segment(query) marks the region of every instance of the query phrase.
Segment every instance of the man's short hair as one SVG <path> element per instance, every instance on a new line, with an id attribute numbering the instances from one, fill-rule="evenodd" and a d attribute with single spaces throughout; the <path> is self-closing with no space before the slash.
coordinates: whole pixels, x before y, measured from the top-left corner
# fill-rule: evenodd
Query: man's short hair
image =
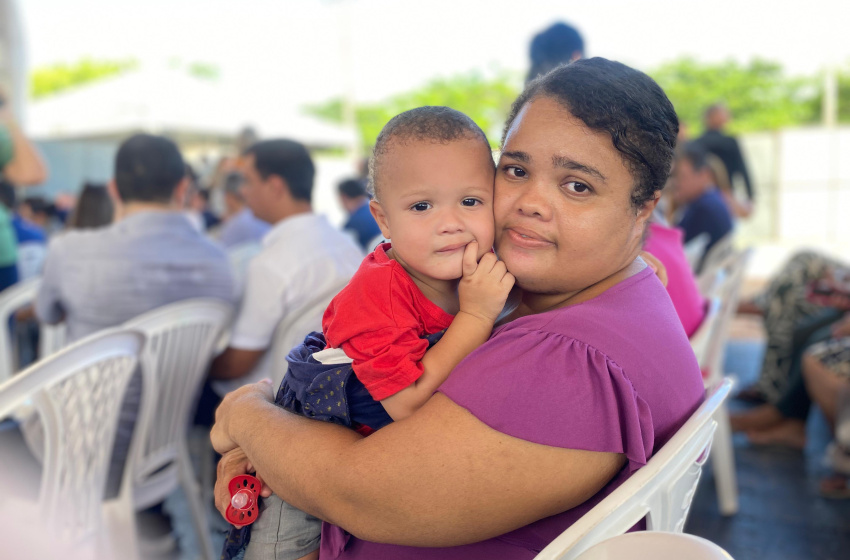
<path id="1" fill-rule="evenodd" d="M 607 133 L 633 176 L 632 205 L 639 209 L 662 189 L 670 173 L 678 130 L 678 119 L 672 104 L 658 84 L 645 74 L 620 63 L 601 58 L 580 59 L 572 64 L 559 67 L 529 83 L 514 103 L 504 129 L 502 143 L 521 109 L 536 98 L 545 97 L 554 100 L 592 130 Z"/>
<path id="2" fill-rule="evenodd" d="M 689 161 L 694 171 L 698 172 L 708 168 L 708 153 L 704 147 L 698 142 L 692 141 L 686 143 L 677 149 L 676 156 L 676 160 L 685 160 Z"/>
<path id="3" fill-rule="evenodd" d="M 560 65 L 570 63 L 574 53 L 579 52 L 583 57 L 584 49 L 584 42 L 578 30 L 565 22 L 557 22 L 533 37 L 530 47 L 531 68 L 525 82 L 530 81 Z"/>
<path id="4" fill-rule="evenodd" d="M 0 178 L 0 201 L 5 207 L 11 211 L 15 209 L 16 205 L 16 192 L 14 187 L 11 183 L 4 179 Z"/>
<path id="5" fill-rule="evenodd" d="M 349 198 L 355 199 L 363 196 L 367 196 L 366 186 L 363 180 L 359 179 L 346 179 L 339 183 L 338 188 L 339 193 Z"/>
<path id="6" fill-rule="evenodd" d="M 175 190 L 186 174 L 186 166 L 177 145 L 167 138 L 146 134 L 137 134 L 124 141 L 117 152 L 115 163 L 115 181 L 119 196 L 125 202 L 135 201 L 144 202 L 169 203 Z"/>
<path id="7" fill-rule="evenodd" d="M 25 198 L 21 203 L 28 206 L 32 214 L 42 214 L 48 217 L 52 217 L 55 213 L 55 206 L 42 196 L 32 196 Z"/>
<path id="8" fill-rule="evenodd" d="M 240 200 L 242 200 L 241 189 L 242 184 L 244 181 L 244 177 L 239 171 L 232 171 L 227 173 L 224 179 L 224 191 L 225 193 L 235 197 Z"/>
<path id="9" fill-rule="evenodd" d="M 249 147 L 244 154 L 254 156 L 254 166 L 259 174 L 264 180 L 273 174 L 281 177 L 287 184 L 294 199 L 311 202 L 315 171 L 314 164 L 306 147 L 295 141 L 284 139 L 275 139 L 257 142 Z"/>
<path id="10" fill-rule="evenodd" d="M 440 106 L 424 106 L 403 112 L 391 119 L 383 128 L 377 138 L 369 164 L 369 179 L 368 190 L 375 198 L 379 198 L 380 186 L 379 176 L 382 160 L 393 145 L 414 142 L 427 142 L 444 144 L 463 139 L 480 140 L 486 149 L 491 164 L 493 164 L 489 142 L 486 135 L 472 119 L 463 113 L 452 108 Z"/>

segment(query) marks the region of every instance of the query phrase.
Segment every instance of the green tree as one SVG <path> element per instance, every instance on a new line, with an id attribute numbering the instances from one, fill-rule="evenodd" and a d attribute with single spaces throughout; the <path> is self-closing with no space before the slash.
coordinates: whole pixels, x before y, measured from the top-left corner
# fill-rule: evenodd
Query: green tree
<path id="1" fill-rule="evenodd" d="M 427 105 L 438 105 L 451 107 L 467 114 L 484 130 L 493 146 L 497 146 L 500 140 L 501 128 L 513 101 L 520 91 L 521 78 L 506 72 L 500 72 L 489 78 L 478 71 L 468 74 L 432 80 L 417 90 L 396 95 L 382 102 L 359 104 L 354 109 L 358 129 L 364 146 L 372 146 L 385 123 L 398 113 L 417 107 Z M 305 107 L 307 112 L 333 122 L 344 123 L 344 108 L 342 99 L 335 99 L 324 103 Z"/>
<path id="2" fill-rule="evenodd" d="M 713 103 L 722 102 L 728 106 L 734 117 L 730 124 L 730 130 L 735 133 L 777 129 L 781 127 L 817 122 L 820 116 L 816 82 L 811 78 L 793 78 L 786 76 L 778 63 L 762 60 L 754 60 L 747 64 L 730 61 L 718 63 L 701 63 L 688 56 L 662 65 L 649 73 L 663 88 L 673 103 L 681 120 L 689 125 L 692 136 L 702 132 L 702 118 L 704 110 Z"/>
<path id="3" fill-rule="evenodd" d="M 105 78 L 137 67 L 137 61 L 132 59 L 118 60 L 95 60 L 86 58 L 74 63 L 58 63 L 34 69 L 30 76 L 30 97 L 36 99 L 50 95 L 73 87 Z"/>
<path id="4" fill-rule="evenodd" d="M 842 68 L 839 68 L 836 76 L 838 88 L 838 121 L 841 123 L 850 123 L 850 62 Z M 824 74 L 820 73 L 815 80 L 817 87 L 817 92 L 811 102 L 813 111 L 820 117 L 824 94 Z"/>

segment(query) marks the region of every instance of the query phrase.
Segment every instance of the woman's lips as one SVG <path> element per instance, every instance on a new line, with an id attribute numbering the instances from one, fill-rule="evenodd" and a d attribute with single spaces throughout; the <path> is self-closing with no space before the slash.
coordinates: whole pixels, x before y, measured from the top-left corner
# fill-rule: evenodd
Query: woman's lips
<path id="1" fill-rule="evenodd" d="M 552 247 L 554 243 L 544 239 L 538 233 L 522 228 L 508 228 L 506 231 L 511 243 L 517 246 L 524 248 L 534 249 Z"/>

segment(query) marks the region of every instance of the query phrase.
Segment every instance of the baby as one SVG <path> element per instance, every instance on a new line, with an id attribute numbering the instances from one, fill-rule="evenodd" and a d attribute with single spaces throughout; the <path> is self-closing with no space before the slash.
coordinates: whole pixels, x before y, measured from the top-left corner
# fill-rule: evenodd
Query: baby
<path id="1" fill-rule="evenodd" d="M 277 404 L 305 416 L 349 426 L 366 435 L 393 421 L 408 417 L 425 404 L 461 360 L 489 338 L 515 280 L 491 250 L 494 238 L 493 195 L 494 165 L 486 135 L 468 116 L 447 107 L 422 107 L 402 113 L 388 122 L 378 137 L 370 164 L 370 183 L 375 195 L 370 208 L 387 242 L 379 246 L 364 261 L 348 285 L 332 300 L 323 317 L 323 334 L 313 333 L 286 358 L 291 364 L 278 393 Z M 245 551 L 245 559 L 288 560 L 317 558 L 321 521 L 272 496 L 265 500 L 258 519 L 251 528 L 250 544 Z"/>

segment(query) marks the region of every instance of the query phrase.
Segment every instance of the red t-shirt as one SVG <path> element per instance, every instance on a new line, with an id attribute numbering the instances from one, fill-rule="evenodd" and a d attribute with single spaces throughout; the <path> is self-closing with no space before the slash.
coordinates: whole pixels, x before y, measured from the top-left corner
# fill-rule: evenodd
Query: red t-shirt
<path id="1" fill-rule="evenodd" d="M 386 251 L 392 246 L 386 242 L 365 258 L 360 267 L 346 287 L 332 300 L 323 317 L 323 331 L 329 347 L 340 348 L 352 359 L 354 372 L 375 400 L 382 400 L 409 386 L 421 376 L 423 369 L 421 361 L 428 348 L 428 342 L 424 337 L 446 329 L 454 318 L 425 297 L 401 265 L 387 256 Z"/>

